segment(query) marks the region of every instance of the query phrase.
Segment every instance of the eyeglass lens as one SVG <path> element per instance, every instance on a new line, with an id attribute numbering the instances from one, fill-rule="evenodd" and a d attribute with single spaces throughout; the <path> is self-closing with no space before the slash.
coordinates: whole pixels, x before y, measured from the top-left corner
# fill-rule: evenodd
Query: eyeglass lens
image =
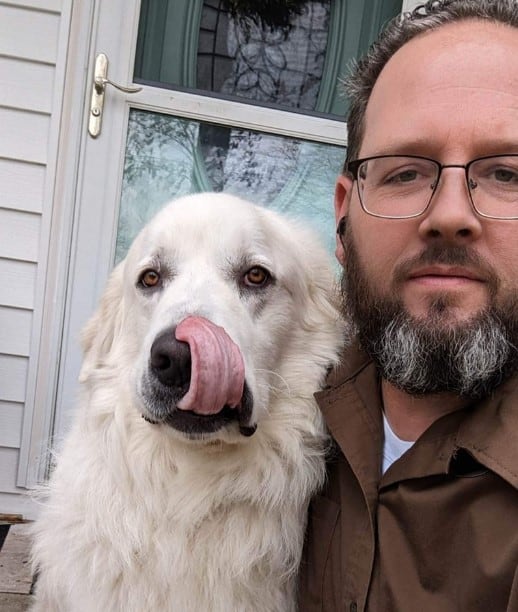
<path id="1" fill-rule="evenodd" d="M 369 159 L 363 162 L 358 169 L 358 191 L 363 208 L 370 214 L 391 218 L 402 218 L 416 216 L 424 212 L 429 204 L 441 174 L 441 165 L 437 162 L 427 159 L 401 156 L 389 156 Z M 468 190 L 474 207 L 481 215 L 497 218 L 511 219 L 518 218 L 518 155 L 490 157 L 476 160 L 467 165 Z M 465 171 L 463 167 L 454 169 Z"/>

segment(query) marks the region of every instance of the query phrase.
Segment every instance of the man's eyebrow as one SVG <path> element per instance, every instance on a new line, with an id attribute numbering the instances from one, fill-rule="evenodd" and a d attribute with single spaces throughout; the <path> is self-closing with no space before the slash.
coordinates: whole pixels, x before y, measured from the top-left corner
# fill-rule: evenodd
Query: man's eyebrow
<path id="1" fill-rule="evenodd" d="M 395 141 L 385 144 L 376 148 L 372 155 L 397 154 L 405 153 L 412 154 L 420 152 L 424 149 L 430 149 L 430 140 L 422 138 L 418 138 L 418 139 Z"/>
<path id="2" fill-rule="evenodd" d="M 377 147 L 364 153 L 363 151 L 360 157 L 380 155 L 421 155 L 431 157 L 439 157 L 444 147 L 430 139 L 420 138 L 415 138 L 417 139 L 393 141 Z M 487 139 L 482 138 L 478 142 L 470 144 L 470 157 L 475 158 L 479 156 L 490 155 L 497 155 L 509 153 L 518 153 L 518 132 L 515 139 L 504 139 L 491 137 Z"/>

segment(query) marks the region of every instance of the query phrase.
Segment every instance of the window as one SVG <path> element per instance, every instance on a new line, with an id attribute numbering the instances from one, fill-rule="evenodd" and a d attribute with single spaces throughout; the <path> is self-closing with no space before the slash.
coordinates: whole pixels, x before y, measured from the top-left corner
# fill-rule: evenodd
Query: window
<path id="1" fill-rule="evenodd" d="M 138 228 L 169 199 L 192 192 L 213 190 L 230 192 L 269 207 L 306 218 L 319 232 L 330 250 L 334 249 L 333 191 L 345 154 L 344 148 L 326 142 L 326 138 L 294 139 L 278 133 L 274 120 L 277 112 L 336 122 L 337 131 L 345 137 L 346 101 L 340 90 L 339 79 L 346 72 L 348 62 L 366 49 L 384 22 L 401 11 L 401 1 L 289 0 L 267 3 L 245 0 L 142 0 L 135 65 L 135 80 L 144 84 L 220 100 L 222 105 L 234 102 L 265 108 L 272 123 L 263 122 L 262 129 L 243 127 L 243 121 L 210 122 L 138 109 L 130 111 L 116 258 L 123 257 Z"/>

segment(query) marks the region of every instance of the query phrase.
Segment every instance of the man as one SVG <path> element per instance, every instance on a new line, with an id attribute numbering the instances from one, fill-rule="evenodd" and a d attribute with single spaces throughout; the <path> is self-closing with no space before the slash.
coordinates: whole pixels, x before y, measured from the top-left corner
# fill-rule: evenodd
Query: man
<path id="1" fill-rule="evenodd" d="M 337 256 L 344 267 L 343 285 L 345 312 L 354 322 L 358 339 L 346 351 L 341 368 L 330 376 L 329 387 L 317 396 L 335 443 L 329 458 L 327 486 L 311 506 L 300 583 L 301 611 L 449 612 L 518 611 L 518 4 L 511 0 L 449 0 L 428 3 L 388 27 L 348 81 L 351 98 L 348 153 L 344 173 L 337 181 L 335 207 L 338 227 Z"/>

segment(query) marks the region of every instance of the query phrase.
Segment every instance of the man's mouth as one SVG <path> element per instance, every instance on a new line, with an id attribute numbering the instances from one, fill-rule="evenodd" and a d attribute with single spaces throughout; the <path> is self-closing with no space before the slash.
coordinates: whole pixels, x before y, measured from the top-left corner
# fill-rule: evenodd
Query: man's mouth
<path id="1" fill-rule="evenodd" d="M 427 266 L 427 267 L 414 270 L 407 276 L 411 279 L 428 278 L 430 277 L 435 278 L 454 278 L 483 282 L 485 282 L 481 275 L 468 268 L 464 268 L 459 266 Z"/>
<path id="2" fill-rule="evenodd" d="M 436 265 L 419 268 L 411 271 L 408 275 L 407 280 L 425 285 L 446 287 L 459 285 L 476 282 L 477 283 L 487 282 L 482 275 L 468 268 L 455 266 Z"/>

